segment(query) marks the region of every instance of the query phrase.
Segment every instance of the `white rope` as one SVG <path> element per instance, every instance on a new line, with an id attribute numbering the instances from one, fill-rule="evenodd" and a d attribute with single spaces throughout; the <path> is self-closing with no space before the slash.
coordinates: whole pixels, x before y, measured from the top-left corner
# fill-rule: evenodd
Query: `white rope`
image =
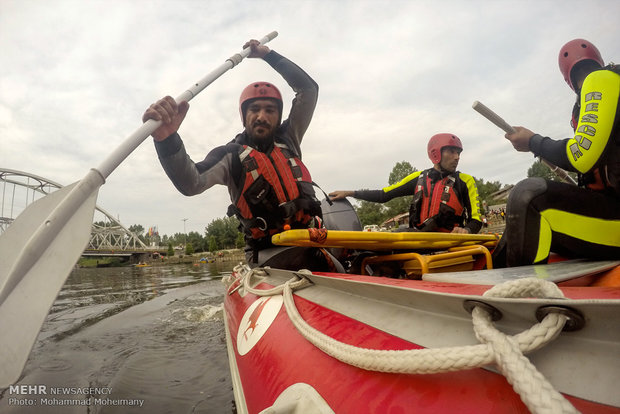
<path id="1" fill-rule="evenodd" d="M 243 277 L 244 288 L 252 293 L 263 296 L 278 294 L 282 293 L 286 311 L 295 328 L 312 344 L 327 354 L 345 363 L 367 370 L 382 372 L 414 374 L 429 374 L 478 368 L 495 362 L 532 413 L 577 413 L 575 409 L 536 369 L 523 354 L 541 348 L 559 335 L 568 317 L 551 312 L 544 319 L 527 330 L 511 337 L 500 332 L 493 326 L 490 314 L 479 307 L 473 308 L 472 315 L 475 334 L 481 344 L 468 346 L 407 350 L 379 350 L 362 348 L 340 342 L 326 335 L 307 324 L 296 309 L 292 291 L 311 283 L 305 279 L 298 280 L 294 278 L 268 291 L 249 288 L 251 277 L 256 271 L 252 268 Z M 492 297 L 525 297 L 564 298 L 562 291 L 554 283 L 534 278 L 528 278 L 508 282 L 489 289 L 483 296 Z"/>
<path id="2" fill-rule="evenodd" d="M 499 331 L 493 325 L 489 313 L 484 311 L 479 307 L 475 307 L 472 312 L 475 335 L 482 342 L 488 344 L 492 347 L 496 362 L 501 372 L 519 395 L 531 412 L 544 414 L 567 413 L 574 413 L 578 412 L 547 380 L 523 354 L 513 339 Z M 482 295 L 489 297 L 548 297 L 564 298 L 563 293 L 554 283 L 535 278 L 528 278 L 508 282 L 495 286 L 487 291 Z M 548 340 L 554 339 L 560 332 L 566 321 L 566 316 L 555 314 L 548 314 L 544 320 L 555 320 L 557 328 L 548 330 L 554 336 Z"/>
<path id="3" fill-rule="evenodd" d="M 286 285 L 290 286 L 292 290 L 302 288 L 311 284 L 307 279 L 299 279 L 295 277 L 283 284 L 275 287 L 271 289 L 255 289 L 251 287 L 251 278 L 256 274 L 262 276 L 266 275 L 265 271 L 258 269 L 249 269 L 246 274 L 242 277 L 242 284 L 247 291 L 254 294 L 261 296 L 271 296 L 275 295 L 282 294 L 283 290 Z"/>

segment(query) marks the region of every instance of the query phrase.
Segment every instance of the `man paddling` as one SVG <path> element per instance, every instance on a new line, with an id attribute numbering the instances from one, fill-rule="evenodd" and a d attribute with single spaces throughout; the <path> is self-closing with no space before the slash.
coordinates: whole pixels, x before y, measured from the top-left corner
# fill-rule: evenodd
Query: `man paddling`
<path id="1" fill-rule="evenodd" d="M 429 157 L 434 164 L 433 168 L 412 173 L 394 185 L 377 190 L 335 191 L 329 194 L 333 201 L 350 196 L 367 201 L 384 203 L 396 197 L 414 195 L 409 214 L 409 229 L 416 231 L 437 231 L 470 234 L 478 233 L 482 225 L 478 201 L 478 193 L 473 177 L 456 171 L 463 147 L 459 138 L 452 134 L 443 133 L 434 135 L 429 141 L 427 149 Z"/>
<path id="2" fill-rule="evenodd" d="M 516 266 L 547 262 L 551 250 L 567 257 L 599 259 L 620 259 L 620 118 L 618 110 L 620 90 L 620 67 L 616 65 L 604 66 L 603 60 L 597 48 L 587 40 L 575 39 L 564 45 L 561 49 L 558 57 L 560 69 L 567 83 L 577 96 L 571 123 L 575 132 L 574 137 L 561 140 L 556 140 L 536 134 L 524 127 L 513 127 L 516 132 L 505 135 L 517 151 L 530 152 L 562 168 L 579 174 L 579 187 L 573 185 L 536 178 L 529 178 L 517 184 L 510 195 L 507 206 L 507 218 L 505 232 L 494 254 L 494 266 Z"/>
<path id="3" fill-rule="evenodd" d="M 320 202 L 315 198 L 312 177 L 302 161 L 300 144 L 312 118 L 318 95 L 318 85 L 302 69 L 286 58 L 255 40 L 250 40 L 243 47 L 252 49 L 247 57 L 262 59 L 281 75 L 296 93 L 288 118 L 282 122 L 283 99 L 280 92 L 273 84 L 266 82 L 253 82 L 242 91 L 239 103 L 239 109 L 244 130 L 227 144 L 213 149 L 204 160 L 195 163 L 190 159 L 177 132 L 190 107 L 187 102 L 176 103 L 173 98 L 168 96 L 151 105 L 144 114 L 143 121 L 150 119 L 160 120 L 164 123 L 152 134 L 160 162 L 171 181 L 182 194 L 189 196 L 199 194 L 216 184 L 227 185 L 232 203 L 228 210 L 229 215 L 237 215 L 245 236 L 247 261 L 254 265 L 259 263 L 259 252 L 272 247 L 271 235 L 286 229 L 318 227 L 321 221 Z M 316 261 L 325 260 L 324 256 L 314 257 L 317 251 L 311 251 L 306 259 L 316 265 Z"/>

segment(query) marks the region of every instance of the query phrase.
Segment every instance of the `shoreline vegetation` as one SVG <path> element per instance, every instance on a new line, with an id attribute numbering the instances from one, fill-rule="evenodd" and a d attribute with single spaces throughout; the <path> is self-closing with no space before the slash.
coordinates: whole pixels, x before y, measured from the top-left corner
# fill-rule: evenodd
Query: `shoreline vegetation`
<path id="1" fill-rule="evenodd" d="M 138 263 L 133 262 L 124 257 L 89 257 L 81 256 L 75 267 L 82 268 L 113 267 L 130 267 L 153 266 L 159 266 L 171 264 L 191 264 L 198 265 L 203 263 L 226 262 L 234 261 L 246 263 L 244 249 L 225 249 L 220 251 L 208 252 L 200 252 L 189 254 L 180 254 L 178 251 L 172 256 L 147 257 Z M 480 234 L 502 234 L 505 227 L 505 219 L 498 217 L 490 217 L 486 226 L 480 230 Z"/>
<path id="2" fill-rule="evenodd" d="M 112 257 L 100 257 L 96 258 L 90 257 L 81 257 L 77 262 L 76 267 L 83 268 L 112 267 L 159 266 L 173 264 L 191 264 L 198 265 L 202 263 L 227 262 L 234 261 L 245 262 L 245 255 L 243 249 L 232 249 L 206 253 L 202 252 L 200 253 L 176 255 L 172 256 L 162 256 L 158 258 L 148 258 L 137 264 L 127 261 L 126 258 Z"/>

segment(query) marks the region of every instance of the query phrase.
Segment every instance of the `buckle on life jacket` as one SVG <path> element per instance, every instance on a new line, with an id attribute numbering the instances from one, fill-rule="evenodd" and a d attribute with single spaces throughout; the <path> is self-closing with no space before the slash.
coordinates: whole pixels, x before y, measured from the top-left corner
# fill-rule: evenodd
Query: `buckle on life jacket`
<path id="1" fill-rule="evenodd" d="M 295 180 L 301 180 L 302 176 L 303 176 L 301 167 L 298 165 L 291 165 L 291 172 Z M 289 159 L 289 161 L 289 166 L 291 163 Z"/>
<path id="2" fill-rule="evenodd" d="M 231 217 L 236 216 L 240 223 L 239 230 L 247 228 L 255 227 L 262 231 L 266 231 L 268 227 L 267 221 L 261 217 L 257 217 L 250 219 L 245 219 L 241 216 L 240 211 L 236 206 L 232 204 L 228 206 L 227 212 L 227 216 Z"/>
<path id="3" fill-rule="evenodd" d="M 246 157 L 246 158 L 242 160 L 242 164 L 246 171 L 250 172 L 258 169 L 258 165 L 256 160 L 252 157 Z"/>
<path id="4" fill-rule="evenodd" d="M 262 217 L 256 217 L 249 219 L 244 219 L 243 217 L 237 216 L 237 218 L 240 222 L 240 226 L 246 234 L 251 236 L 251 230 L 249 229 L 256 228 L 260 230 L 266 233 L 269 227 L 267 221 Z"/>

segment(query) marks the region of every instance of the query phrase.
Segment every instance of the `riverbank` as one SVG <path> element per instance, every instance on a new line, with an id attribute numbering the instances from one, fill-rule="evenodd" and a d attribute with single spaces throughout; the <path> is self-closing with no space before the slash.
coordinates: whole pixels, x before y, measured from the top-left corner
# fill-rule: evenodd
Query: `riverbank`
<path id="1" fill-rule="evenodd" d="M 245 252 L 241 249 L 236 249 L 234 250 L 228 250 L 211 253 L 195 253 L 191 255 L 181 255 L 169 257 L 165 256 L 150 261 L 146 261 L 146 264 L 158 265 L 174 264 L 183 263 L 188 264 L 211 263 L 245 262 Z"/>
<path id="2" fill-rule="evenodd" d="M 212 263 L 216 263 L 245 262 L 245 252 L 241 249 L 235 249 L 233 250 L 224 250 L 212 253 L 208 253 L 202 252 L 189 255 L 161 256 L 158 258 L 148 258 L 137 265 L 128 262 L 116 257 L 89 258 L 85 257 L 80 258 L 76 266 L 80 268 L 122 267 L 129 266 L 129 267 L 138 266 L 159 266 L 175 264 L 189 264 Z"/>

